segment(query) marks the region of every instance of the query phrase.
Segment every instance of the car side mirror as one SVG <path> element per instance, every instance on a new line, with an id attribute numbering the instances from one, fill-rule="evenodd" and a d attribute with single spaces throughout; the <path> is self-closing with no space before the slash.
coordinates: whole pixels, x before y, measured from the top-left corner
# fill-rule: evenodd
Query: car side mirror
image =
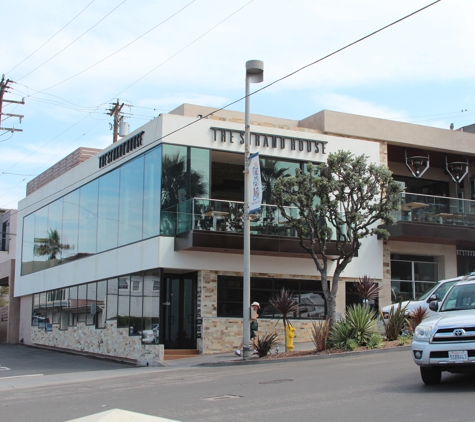
<path id="1" fill-rule="evenodd" d="M 437 310 L 438 312 L 438 302 L 437 300 L 433 300 L 429 302 L 429 309 L 436 312 Z"/>
<path id="2" fill-rule="evenodd" d="M 437 294 L 433 294 L 429 297 L 428 302 L 436 301 L 440 300 L 438 295 Z"/>

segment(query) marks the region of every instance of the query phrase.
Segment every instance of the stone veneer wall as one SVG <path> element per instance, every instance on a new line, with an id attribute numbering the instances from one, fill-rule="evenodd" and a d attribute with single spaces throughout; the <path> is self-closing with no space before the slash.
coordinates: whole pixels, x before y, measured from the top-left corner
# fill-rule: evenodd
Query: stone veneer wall
<path id="1" fill-rule="evenodd" d="M 207 354 L 229 352 L 235 350 L 239 347 L 242 337 L 242 318 L 217 318 L 217 282 L 218 272 L 210 271 L 202 271 L 199 275 L 199 285 L 202 289 L 201 312 L 203 323 L 202 331 L 204 336 L 200 344 L 200 353 Z M 276 331 L 279 335 L 278 342 L 283 344 L 285 340 L 282 320 L 259 318 L 259 329 L 258 334 L 262 335 Z M 295 330 L 294 343 L 311 341 L 311 336 L 312 320 L 290 320 Z M 271 274 L 264 274 L 252 273 L 251 277 L 288 278 L 299 279 L 299 276 Z M 340 278 L 340 282 L 338 298 L 344 300 L 345 282 L 357 280 Z M 242 276 L 242 273 L 232 272 L 220 272 L 219 275 Z M 337 308 L 340 312 L 344 311 L 345 307 L 344 303 L 338 303 Z M 320 276 L 304 277 L 310 279 L 320 280 Z"/>
<path id="2" fill-rule="evenodd" d="M 141 343 L 141 336 L 129 336 L 127 328 L 117 328 L 117 321 L 107 321 L 105 329 L 97 329 L 93 326 L 88 326 L 83 323 L 79 323 L 74 327 L 70 327 L 66 330 L 60 330 L 58 326 L 54 325 L 52 331 L 46 331 L 37 327 L 31 327 L 32 343 L 57 348 L 76 351 L 117 358 L 122 358 L 134 360 L 139 364 L 144 365 L 164 360 L 164 350 L 163 345 L 145 345 Z"/>

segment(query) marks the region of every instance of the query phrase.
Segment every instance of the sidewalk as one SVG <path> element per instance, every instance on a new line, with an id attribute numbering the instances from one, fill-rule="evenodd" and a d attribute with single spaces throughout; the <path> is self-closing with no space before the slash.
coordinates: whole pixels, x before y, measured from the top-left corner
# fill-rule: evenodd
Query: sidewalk
<path id="1" fill-rule="evenodd" d="M 231 364 L 236 363 L 243 362 L 244 359 L 235 355 L 234 351 L 232 352 L 200 355 L 193 357 L 181 359 L 171 360 L 160 362 L 160 366 L 173 368 L 174 367 L 185 367 L 210 365 L 219 364 L 223 364 L 227 362 Z M 314 350 L 315 348 L 313 342 L 303 342 L 299 343 L 295 343 L 294 351 Z M 274 354 L 277 346 L 279 349 L 279 353 L 284 353 L 285 348 L 283 343 L 279 343 L 271 350 Z M 253 361 L 258 361 L 259 357 L 255 355 L 246 360 L 246 362 Z"/>

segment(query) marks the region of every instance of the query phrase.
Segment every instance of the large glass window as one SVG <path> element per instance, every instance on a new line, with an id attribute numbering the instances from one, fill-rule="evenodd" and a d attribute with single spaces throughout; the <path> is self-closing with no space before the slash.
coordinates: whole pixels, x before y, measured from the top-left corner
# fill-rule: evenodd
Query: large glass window
<path id="1" fill-rule="evenodd" d="M 79 226 L 78 256 L 85 256 L 96 253 L 97 220 L 98 204 L 98 179 L 82 187 L 80 190 Z"/>
<path id="2" fill-rule="evenodd" d="M 140 156 L 121 167 L 120 175 L 119 210 L 119 246 L 131 243 L 142 239 L 143 192 L 144 168 L 144 157 Z"/>
<path id="3" fill-rule="evenodd" d="M 77 256 L 77 251 L 79 227 L 79 189 L 65 196 L 63 200 L 63 219 L 62 242 L 70 247 L 63 251 L 63 260 L 75 259 Z"/>
<path id="4" fill-rule="evenodd" d="M 143 238 L 146 238 L 158 235 L 160 228 L 161 185 L 161 146 L 160 148 L 156 148 L 145 155 L 145 162 L 144 166 L 145 170 L 144 180 L 143 205 Z"/>
<path id="5" fill-rule="evenodd" d="M 320 319 L 325 318 L 326 312 L 326 305 L 323 294 L 320 280 L 302 280 L 261 278 L 253 277 L 251 280 L 251 301 L 255 301 L 259 302 L 261 307 L 260 316 L 264 318 L 281 318 L 282 316 L 269 304 L 269 300 L 281 292 L 282 287 L 289 291 L 296 302 L 299 303 L 299 311 L 287 317 L 292 318 L 311 318 Z M 243 297 L 242 277 L 228 276 L 218 276 L 218 317 L 242 317 Z"/>
<path id="6" fill-rule="evenodd" d="M 125 164 L 27 216 L 23 219 L 22 275 L 24 275 L 66 262 L 154 236 L 159 235 L 160 220 L 162 163 L 161 162 L 161 145 Z M 187 166 L 186 149 L 183 161 L 180 154 L 178 160 Z M 197 166 L 203 165 L 202 160 L 197 158 Z M 180 194 L 185 193 L 180 185 Z"/>
<path id="7" fill-rule="evenodd" d="M 401 300 L 411 300 L 416 299 L 420 296 L 438 281 L 438 264 L 434 257 L 405 255 L 391 254 L 391 277 L 392 301 L 397 302 Z"/>
<path id="8" fill-rule="evenodd" d="M 34 248 L 34 241 L 35 219 L 35 214 L 31 214 L 24 218 L 23 231 L 22 254 L 22 275 L 28 274 L 33 272 Z"/>
<path id="9" fill-rule="evenodd" d="M 33 264 L 34 271 L 39 271 L 49 267 L 48 263 L 47 261 L 55 256 L 53 251 L 51 248 L 51 240 L 48 231 L 48 207 L 46 206 L 36 212 L 34 236 L 34 266 Z"/>
<path id="10" fill-rule="evenodd" d="M 150 271 L 144 273 L 136 274 L 74 286 L 67 288 L 48 291 L 33 295 L 32 320 L 30 325 L 51 331 L 54 324 L 63 330 L 81 323 L 99 328 L 105 328 L 107 320 L 116 321 L 118 327 L 127 328 L 127 334 L 141 336 L 143 344 L 159 344 L 160 288 L 160 277 L 158 271 Z"/>
<path id="11" fill-rule="evenodd" d="M 103 176 L 99 180 L 99 192 L 98 215 L 98 226 L 97 247 L 97 251 L 100 252 L 111 249 L 116 248 L 118 244 L 118 226 L 119 204 L 119 182 L 120 170 L 117 169 Z"/>

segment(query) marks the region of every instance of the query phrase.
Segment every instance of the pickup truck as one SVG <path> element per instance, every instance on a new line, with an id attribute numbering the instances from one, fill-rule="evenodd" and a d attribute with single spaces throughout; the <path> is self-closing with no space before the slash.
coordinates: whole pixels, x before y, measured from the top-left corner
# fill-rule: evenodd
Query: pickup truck
<path id="1" fill-rule="evenodd" d="M 413 361 L 419 366 L 422 380 L 426 385 L 438 384 L 441 380 L 441 372 L 446 371 L 452 373 L 475 372 L 475 277 L 472 276 L 453 285 L 440 304 L 435 300 L 429 303 L 430 310 L 436 313 L 432 316 L 424 320 L 415 328 L 412 346 Z"/>

